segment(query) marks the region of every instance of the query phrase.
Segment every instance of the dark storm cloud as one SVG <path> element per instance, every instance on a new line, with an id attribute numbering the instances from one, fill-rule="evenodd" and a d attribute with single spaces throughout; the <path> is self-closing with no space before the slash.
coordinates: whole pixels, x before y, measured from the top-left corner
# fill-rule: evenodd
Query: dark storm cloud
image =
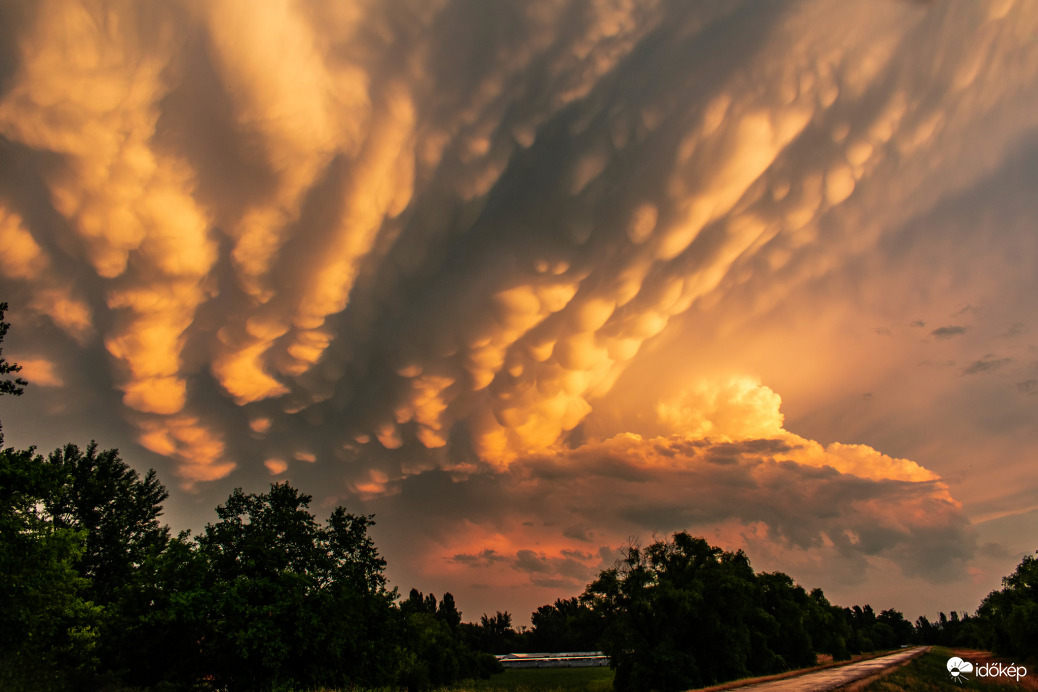
<path id="1" fill-rule="evenodd" d="M 933 330 L 930 334 L 938 339 L 948 339 L 965 334 L 968 328 L 964 326 L 954 325 L 942 327 Z"/>
<path id="2" fill-rule="evenodd" d="M 992 355 L 987 355 L 982 358 L 973 362 L 962 370 L 962 375 L 971 375 L 992 372 L 1003 368 L 1011 363 L 1013 359 L 1007 358 L 998 358 Z"/>
<path id="3" fill-rule="evenodd" d="M 718 408 L 720 385 L 677 407 L 681 434 L 624 438 L 638 426 L 596 428 L 593 419 L 613 396 L 623 423 L 653 418 L 657 386 L 692 389 L 711 369 L 685 353 L 654 365 L 654 377 L 624 382 L 623 374 L 678 325 L 702 342 L 770 317 L 782 321 L 775 333 L 797 334 L 810 322 L 822 338 L 783 352 L 754 335 L 716 350 L 743 349 L 742 373 L 773 361 L 798 372 L 846 345 L 833 313 L 906 304 L 907 315 L 872 315 L 862 324 L 903 325 L 918 314 L 949 315 L 989 285 L 1018 283 L 1003 255 L 1033 257 L 1014 218 L 1032 218 L 1034 147 L 1025 138 L 1038 124 L 1038 59 L 1019 33 L 1034 29 L 1038 14 L 1024 4 L 557 2 L 320 2 L 115 4 L 84 2 L 3 3 L 0 44 L 0 288 L 18 322 L 11 343 L 38 383 L 10 431 L 28 444 L 60 434 L 107 437 L 128 456 L 197 492 L 175 496 L 193 523 L 234 485 L 257 488 L 287 478 L 325 503 L 348 502 L 374 507 L 390 536 L 423 535 L 440 568 L 507 569 L 546 585 L 571 584 L 606 559 L 595 551 L 638 532 L 704 525 L 842 559 L 849 573 L 879 555 L 923 573 L 913 554 L 949 566 L 920 545 L 924 534 L 954 558 L 960 518 L 935 475 L 854 445 L 830 449 L 777 430 L 778 406 L 757 421 L 755 395 Z M 970 323 L 932 329 L 935 362 L 971 362 L 959 348 L 982 331 Z M 810 296 L 830 296 L 834 307 L 826 317 Z M 888 273 L 899 257 L 910 258 L 911 272 Z M 393 555 L 411 555 L 406 539 L 393 538 Z M 963 284 L 954 305 L 930 308 Z M 923 514 L 939 519 L 924 532 Z M 965 387 L 985 378 L 954 378 Z"/>
<path id="4" fill-rule="evenodd" d="M 790 551 L 815 552 L 851 571 L 875 557 L 889 558 L 907 574 L 939 581 L 957 578 L 974 549 L 965 518 L 942 484 L 917 467 L 870 452 L 865 466 L 856 455 L 865 451 L 836 447 L 828 451 L 791 439 L 752 439 L 731 443 L 675 437 L 646 440 L 629 436 L 586 445 L 558 455 L 557 466 L 546 466 L 542 459 L 517 460 L 507 472 L 455 478 L 447 483 L 443 474 L 429 472 L 400 481 L 401 492 L 365 504 L 391 525 L 408 526 L 409 543 L 426 551 L 415 559 L 430 560 L 442 546 L 466 545 L 469 549 L 450 553 L 449 561 L 461 565 L 570 579 L 577 586 L 598 568 L 602 558 L 590 552 L 588 543 L 598 542 L 600 551 L 618 547 L 627 536 L 665 535 L 678 529 L 718 536 L 735 526 L 749 535 L 758 534 Z M 428 486 L 428 475 L 434 474 L 436 493 L 443 507 L 466 506 L 466 512 L 423 522 L 426 509 L 406 500 L 416 495 L 408 486 Z M 630 484 L 629 476 L 650 476 L 651 480 Z M 599 465 L 607 458 L 611 471 L 599 474 Z M 620 464 L 632 469 L 627 475 L 614 472 Z M 471 502 L 480 493 L 494 502 Z M 558 466 L 570 472 L 559 475 Z"/>

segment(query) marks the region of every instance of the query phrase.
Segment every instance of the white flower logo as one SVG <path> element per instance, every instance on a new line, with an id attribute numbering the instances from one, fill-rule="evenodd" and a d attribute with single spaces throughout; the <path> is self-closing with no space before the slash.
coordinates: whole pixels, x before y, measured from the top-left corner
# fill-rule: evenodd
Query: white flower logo
<path id="1" fill-rule="evenodd" d="M 957 682 L 967 679 L 964 674 L 973 672 L 973 664 L 958 657 L 951 657 L 948 661 L 946 666 L 952 677 Z"/>

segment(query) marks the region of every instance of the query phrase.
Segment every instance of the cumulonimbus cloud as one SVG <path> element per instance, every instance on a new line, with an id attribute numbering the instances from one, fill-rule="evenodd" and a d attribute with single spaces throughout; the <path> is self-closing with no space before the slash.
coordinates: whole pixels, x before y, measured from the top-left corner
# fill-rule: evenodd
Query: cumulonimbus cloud
<path id="1" fill-rule="evenodd" d="M 801 550 L 856 556 L 886 555 L 910 571 L 949 563 L 963 554 L 919 562 L 922 537 L 942 546 L 967 546 L 960 511 L 936 473 L 861 445 L 820 444 L 784 429 L 777 393 L 744 376 L 718 379 L 696 373 L 696 363 L 660 364 L 657 371 L 693 372 L 678 397 L 647 397 L 624 376 L 648 346 L 701 315 L 721 334 L 761 315 L 778 314 L 790 296 L 817 284 L 854 283 L 850 269 L 869 250 L 901 242 L 911 221 L 992 173 L 1038 122 L 1037 10 L 1027 3 L 43 2 L 11 15 L 17 36 L 0 92 L 0 134 L 6 155 L 0 184 L 0 260 L 3 287 L 31 296 L 24 309 L 66 335 L 77 363 L 55 363 L 55 373 L 92 366 L 122 396 L 115 412 L 136 431 L 136 442 L 171 461 L 187 487 L 227 478 L 282 478 L 297 473 L 334 475 L 343 495 L 391 504 L 429 482 L 449 476 L 451 493 L 479 486 L 505 503 L 525 502 L 551 516 L 554 549 L 525 543 L 502 524 L 492 541 L 473 519 L 483 505 L 471 496 L 464 505 L 471 539 L 443 543 L 444 555 L 508 555 L 510 566 L 543 579 L 571 578 L 604 558 L 586 544 L 632 529 L 685 524 L 758 530 Z M 585 428 L 606 398 L 623 414 L 651 416 L 652 432 L 634 427 L 590 436 Z M 883 281 L 866 276 L 843 293 L 862 303 L 883 292 Z M 965 342 L 975 332 L 947 325 L 931 332 L 943 346 Z M 974 360 L 965 373 L 1009 368 L 1010 359 Z M 710 313 L 730 298 L 734 313 Z"/>
<path id="2" fill-rule="evenodd" d="M 390 484 L 391 492 L 371 505 L 392 522 L 409 523 L 414 550 L 409 559 L 423 562 L 427 572 L 465 579 L 575 591 L 615 557 L 614 549 L 632 536 L 645 538 L 691 527 L 718 542 L 762 551 L 780 549 L 788 560 L 824 562 L 826 569 L 852 582 L 864 579 L 870 565 L 882 559 L 899 566 L 906 575 L 941 581 L 960 575 L 976 547 L 961 508 L 939 477 L 910 460 L 892 458 L 863 445 L 819 444 L 783 430 L 778 396 L 748 378 L 736 378 L 695 389 L 659 411 L 666 427 L 679 432 L 651 437 L 628 433 L 514 460 L 505 473 L 463 473 L 425 472 Z M 418 520 L 431 493 L 444 509 L 438 522 L 425 526 Z"/>

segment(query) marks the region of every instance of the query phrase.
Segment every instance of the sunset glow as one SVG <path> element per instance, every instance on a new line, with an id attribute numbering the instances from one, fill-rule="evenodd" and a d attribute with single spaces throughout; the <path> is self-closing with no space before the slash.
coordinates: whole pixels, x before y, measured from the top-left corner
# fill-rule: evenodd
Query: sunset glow
<path id="1" fill-rule="evenodd" d="M 737 2 L 324 2 L 215 0 L 155 2 L 22 2 L 5 22 L 0 71 L 0 300 L 10 303 L 7 351 L 31 384 L 24 397 L 0 404 L 7 444 L 51 448 L 68 441 L 114 447 L 137 469 L 155 468 L 171 492 L 166 517 L 173 529 L 202 527 L 233 487 L 256 491 L 285 478 L 313 497 L 319 515 L 338 504 L 375 517 L 373 532 L 398 588 L 453 592 L 466 620 L 508 609 L 521 624 L 536 606 L 579 593 L 625 542 L 683 530 L 747 552 L 758 569 L 783 571 L 830 596 L 900 608 L 909 617 L 977 603 L 1037 543 L 1038 415 L 1038 5 L 1020 0 Z"/>

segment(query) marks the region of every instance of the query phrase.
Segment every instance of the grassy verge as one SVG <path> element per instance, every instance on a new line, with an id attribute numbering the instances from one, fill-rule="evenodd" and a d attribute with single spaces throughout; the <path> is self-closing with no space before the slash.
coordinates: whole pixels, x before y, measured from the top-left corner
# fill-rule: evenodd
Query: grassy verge
<path id="1" fill-rule="evenodd" d="M 928 652 L 883 677 L 860 688 L 863 692 L 906 692 L 981 689 L 987 692 L 1008 691 L 1019 692 L 1023 689 L 1032 689 L 1029 684 L 1034 680 L 1022 679 L 1020 684 L 1015 681 L 999 683 L 980 678 L 973 674 L 968 675 L 968 680 L 960 679 L 957 683 L 949 673 L 946 666 L 948 659 L 955 655 L 963 655 L 948 648 L 935 646 Z M 1028 678 L 1033 674 L 1028 669 Z"/>
<path id="2" fill-rule="evenodd" d="M 486 680 L 470 681 L 451 688 L 455 692 L 492 692 L 496 691 L 511 692 L 609 692 L 612 688 L 613 673 L 609 667 L 590 667 L 586 668 L 543 668 L 509 669 Z"/>

